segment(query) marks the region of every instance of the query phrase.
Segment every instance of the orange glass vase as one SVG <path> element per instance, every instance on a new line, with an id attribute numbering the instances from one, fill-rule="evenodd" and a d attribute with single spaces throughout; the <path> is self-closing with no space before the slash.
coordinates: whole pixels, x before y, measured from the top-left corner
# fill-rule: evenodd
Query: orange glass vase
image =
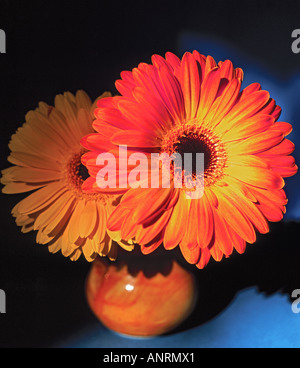
<path id="1" fill-rule="evenodd" d="M 149 256 L 135 256 L 114 262 L 110 262 L 99 257 L 93 263 L 86 282 L 86 295 L 89 306 L 97 318 L 109 329 L 124 335 L 140 337 L 149 337 L 163 334 L 172 330 L 183 322 L 193 310 L 197 296 L 195 280 L 193 274 L 174 259 L 163 257 L 154 257 Z"/>

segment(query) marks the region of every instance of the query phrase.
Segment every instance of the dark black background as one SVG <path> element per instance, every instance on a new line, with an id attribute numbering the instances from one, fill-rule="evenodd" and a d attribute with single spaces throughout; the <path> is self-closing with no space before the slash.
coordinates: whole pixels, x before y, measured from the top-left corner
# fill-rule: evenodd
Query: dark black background
<path id="1" fill-rule="evenodd" d="M 291 32 L 300 26 L 300 1 L 209 1 L 205 0 L 191 1 L 36 1 L 0 0 L 0 28 L 5 30 L 7 39 L 7 53 L 0 56 L 0 169 L 8 167 L 6 159 L 9 152 L 7 145 L 11 135 L 23 122 L 26 111 L 35 108 L 39 100 L 52 104 L 55 95 L 68 90 L 74 93 L 78 89 L 84 89 L 93 99 L 106 90 L 115 91 L 114 83 L 123 69 L 131 69 L 142 61 L 149 62 L 152 54 L 157 53 L 162 55 L 167 51 L 177 52 L 178 35 L 183 31 L 193 31 L 214 36 L 228 41 L 253 58 L 261 60 L 282 76 L 288 75 L 300 69 L 300 54 L 296 55 L 291 52 Z M 0 274 L 0 288 L 7 292 L 7 314 L 0 314 L 0 346 L 13 347 L 28 347 L 49 346 L 95 321 L 85 302 L 84 293 L 85 278 L 90 266 L 83 259 L 73 263 L 59 254 L 50 255 L 46 247 L 35 245 L 34 234 L 22 235 L 10 214 L 11 208 L 22 196 L 1 195 Z M 262 290 L 269 293 L 279 290 L 290 294 L 291 290 L 300 287 L 299 251 L 293 237 L 299 240 L 299 229 L 297 224 L 282 224 L 273 225 L 272 231 L 255 245 L 248 247 L 246 254 L 239 256 L 235 255 L 221 264 L 211 262 L 207 269 L 198 273 L 207 303 L 198 314 L 193 316 L 184 327 L 195 325 L 213 316 L 227 304 L 237 290 L 250 285 L 257 285 Z"/>

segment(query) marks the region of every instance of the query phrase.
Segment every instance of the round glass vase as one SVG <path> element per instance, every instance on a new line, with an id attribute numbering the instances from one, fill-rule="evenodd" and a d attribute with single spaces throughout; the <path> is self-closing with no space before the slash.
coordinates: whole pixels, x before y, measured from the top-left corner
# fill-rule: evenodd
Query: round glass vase
<path id="1" fill-rule="evenodd" d="M 192 271 L 179 262 L 175 257 L 170 257 L 170 252 L 150 254 L 146 256 L 136 252 L 119 254 L 117 261 L 111 262 L 104 258 L 98 257 L 92 264 L 86 282 L 86 296 L 89 306 L 94 314 L 101 322 L 105 326 L 116 333 L 133 337 L 151 337 L 161 335 L 171 331 L 184 322 L 194 309 L 197 297 L 197 291 L 195 279 Z"/>

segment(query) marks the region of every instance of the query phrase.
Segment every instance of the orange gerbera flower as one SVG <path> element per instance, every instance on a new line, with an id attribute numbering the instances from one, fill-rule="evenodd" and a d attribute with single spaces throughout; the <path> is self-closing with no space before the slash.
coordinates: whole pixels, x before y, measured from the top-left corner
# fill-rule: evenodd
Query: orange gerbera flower
<path id="1" fill-rule="evenodd" d="M 85 184 L 86 190 L 97 190 L 96 177 L 97 170 L 96 159 L 108 137 L 116 147 L 105 146 L 117 155 L 117 145 L 127 145 L 130 149 L 147 154 L 155 152 L 204 153 L 204 195 L 198 199 L 186 199 L 187 188 L 147 188 L 129 189 L 109 218 L 108 226 L 111 231 L 119 231 L 124 240 L 132 239 L 139 244 L 144 254 L 150 253 L 162 243 L 167 250 L 180 246 L 181 252 L 188 262 L 202 268 L 207 264 L 211 256 L 217 261 L 229 256 L 235 248 L 240 253 L 244 252 L 246 244 L 256 242 L 256 232 L 267 233 L 269 229 L 268 221 L 278 221 L 282 219 L 287 199 L 283 188 L 285 184 L 283 177 L 293 176 L 297 170 L 294 158 L 290 156 L 294 149 L 294 144 L 285 138 L 293 129 L 287 122 L 278 122 L 281 110 L 257 82 L 241 90 L 243 73 L 240 68 L 235 69 L 229 60 L 217 64 L 211 56 L 205 57 L 196 51 L 185 54 L 181 60 L 172 53 L 166 53 L 166 59 L 154 54 L 151 65 L 143 63 L 131 71 L 121 72 L 121 79 L 115 84 L 122 96 L 106 98 L 98 102 L 94 127 L 100 134 L 93 134 L 82 140 L 85 147 L 91 151 L 83 157 L 91 175 Z"/>
<path id="2" fill-rule="evenodd" d="M 14 166 L 2 171 L 1 182 L 5 185 L 2 191 L 9 194 L 35 191 L 17 204 L 12 211 L 18 225 L 22 227 L 22 232 L 26 233 L 32 230 L 37 230 L 37 243 L 48 244 L 50 252 L 54 253 L 61 249 L 63 255 L 77 261 L 82 252 L 88 261 L 92 261 L 97 254 L 115 259 L 116 249 L 106 231 L 107 218 L 113 209 L 113 203 L 116 197 L 99 194 L 91 194 L 83 193 L 81 186 L 84 180 L 88 176 L 85 168 L 81 163 L 81 156 L 85 151 L 80 144 L 80 140 L 84 135 L 93 131 L 92 126 L 94 106 L 86 93 L 82 91 L 78 91 L 75 96 L 68 92 L 63 95 L 56 95 L 54 108 L 41 101 L 37 110 L 27 112 L 25 124 L 13 135 L 9 145 L 11 153 L 8 159 Z M 100 98 L 111 96 L 110 93 L 104 93 Z"/>

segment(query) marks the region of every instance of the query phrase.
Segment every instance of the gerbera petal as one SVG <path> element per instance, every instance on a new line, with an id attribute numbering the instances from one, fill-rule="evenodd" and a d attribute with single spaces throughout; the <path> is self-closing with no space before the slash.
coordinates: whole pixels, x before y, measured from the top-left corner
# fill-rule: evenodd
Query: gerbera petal
<path id="1" fill-rule="evenodd" d="M 247 167 L 243 168 L 240 166 L 232 166 L 227 168 L 227 174 L 245 183 L 252 185 L 256 187 L 268 189 L 281 189 L 285 185 L 284 181 L 281 176 L 276 173 L 270 169 L 266 169 L 258 166 L 254 167 Z"/>
<path id="2" fill-rule="evenodd" d="M 157 188 L 149 188 L 141 192 L 141 196 L 136 205 L 133 217 L 134 221 L 140 224 L 146 223 L 151 221 L 151 217 L 156 215 L 170 208 L 168 206 L 172 197 L 176 195 L 172 189 L 166 188 L 159 189 Z M 146 202 L 149 195 L 152 199 L 151 203 Z M 126 206 L 126 203 L 123 205 Z"/>
<path id="3" fill-rule="evenodd" d="M 44 232 L 50 236 L 61 236 L 61 232 L 64 231 L 66 224 L 70 222 L 70 218 L 76 208 L 76 201 L 75 199 L 71 197 L 62 210 L 56 213 L 52 219 L 49 223 L 43 230 Z"/>
<path id="4" fill-rule="evenodd" d="M 51 236 L 51 237 L 44 233 L 42 229 L 40 229 L 37 233 L 36 238 L 36 242 L 39 244 L 46 244 L 50 242 L 54 237 L 55 236 Z"/>
<path id="5" fill-rule="evenodd" d="M 248 218 L 255 227 L 260 233 L 268 233 L 269 229 L 268 223 L 255 204 L 250 200 L 246 196 L 243 191 L 244 188 L 241 185 L 240 187 L 234 186 L 229 186 L 224 188 L 223 187 L 223 191 L 228 194 L 226 194 L 228 198 L 230 198 L 233 203 L 240 212 L 247 218 Z"/>
<path id="6" fill-rule="evenodd" d="M 292 156 L 283 156 L 269 157 L 265 156 L 267 157 L 263 157 L 263 161 L 264 160 L 268 163 L 270 167 L 287 167 L 291 168 L 295 166 L 295 158 Z"/>
<path id="7" fill-rule="evenodd" d="M 251 117 L 257 113 L 267 102 L 269 99 L 269 93 L 266 91 L 257 91 L 247 95 L 247 98 L 240 99 L 232 108 L 230 112 L 226 115 L 222 121 L 222 126 L 227 127 L 233 126 L 237 122 Z"/>
<path id="8" fill-rule="evenodd" d="M 155 66 L 158 70 L 161 67 L 165 67 L 171 72 L 173 72 L 173 68 L 162 56 L 155 54 L 153 55 L 152 55 L 151 59 L 153 66 Z"/>
<path id="9" fill-rule="evenodd" d="M 185 205 L 189 205 L 189 210 L 185 234 L 180 243 L 181 246 L 186 248 L 192 249 L 196 247 L 199 247 L 198 241 L 199 233 L 199 227 L 196 225 L 195 227 L 195 219 L 199 218 L 199 205 L 198 203 L 199 199 L 194 199 L 192 200 Z"/>
<path id="10" fill-rule="evenodd" d="M 94 129 L 100 133 L 103 126 L 103 123 L 108 123 L 113 126 L 119 128 L 125 129 L 129 129 L 132 128 L 132 124 L 129 120 L 124 117 L 120 111 L 115 108 L 103 107 L 99 108 L 96 108 L 94 112 L 95 114 L 96 119 L 93 123 L 93 125 Z"/>
<path id="11" fill-rule="evenodd" d="M 236 68 L 234 72 L 235 72 L 235 77 L 241 81 L 243 81 L 244 77 L 244 73 L 242 69 L 240 68 Z"/>
<path id="12" fill-rule="evenodd" d="M 160 234 L 159 234 L 152 240 L 147 244 L 143 245 L 141 245 L 141 252 L 145 255 L 149 254 L 156 250 L 161 244 L 163 240 L 163 232 Z"/>
<path id="13" fill-rule="evenodd" d="M 180 249 L 183 255 L 187 262 L 191 264 L 195 264 L 199 262 L 201 251 L 200 247 L 195 247 L 192 249 L 191 249 L 187 246 L 185 246 L 180 243 Z"/>
<path id="14" fill-rule="evenodd" d="M 130 241 L 130 240 L 134 239 L 137 233 L 138 229 L 142 227 L 143 226 L 138 224 L 134 221 L 132 221 L 132 211 L 129 211 L 129 212 L 122 223 L 120 228 L 121 230 L 121 238 L 126 241 Z"/>
<path id="15" fill-rule="evenodd" d="M 82 146 L 83 146 L 87 149 L 95 151 L 99 153 L 112 151 L 116 147 L 109 141 L 108 141 L 106 137 L 100 134 L 92 133 L 88 135 L 82 138 L 81 138 L 80 142 Z"/>
<path id="16" fill-rule="evenodd" d="M 250 95 L 253 93 L 261 90 L 261 85 L 258 83 L 253 83 L 249 85 L 242 90 L 240 96 L 240 101 L 245 99 Z"/>
<path id="17" fill-rule="evenodd" d="M 292 125 L 286 122 L 276 122 L 271 128 L 271 130 L 278 130 L 282 132 L 284 136 L 284 137 L 290 134 L 292 131 L 293 130 Z"/>
<path id="18" fill-rule="evenodd" d="M 71 205 L 72 201 L 72 197 L 70 193 L 66 192 L 67 193 L 63 193 L 61 197 L 60 197 L 45 210 L 37 216 L 34 227 L 35 230 L 48 225 L 51 220 L 54 216 L 55 215 L 66 208 L 68 209 L 67 204 Z"/>
<path id="19" fill-rule="evenodd" d="M 177 86 L 175 91 L 172 92 L 172 97 L 169 99 L 164 88 L 162 84 L 161 78 L 159 75 L 159 70 L 151 65 L 147 65 L 145 69 L 137 68 L 133 69 L 133 75 L 137 85 L 137 87 L 140 87 L 147 92 L 149 96 L 155 96 L 159 98 L 167 109 L 170 115 L 174 121 L 177 121 L 179 116 L 181 116 L 183 109 L 181 110 L 176 109 L 176 101 L 180 102 L 176 99 L 179 97 L 178 93 L 180 93 Z M 163 80 L 170 84 L 165 88 L 167 89 L 173 88 L 170 85 L 171 82 L 168 74 L 162 73 Z M 177 83 L 173 80 L 173 86 Z"/>
<path id="20" fill-rule="evenodd" d="M 144 245 L 152 241 L 156 238 L 156 236 L 160 234 L 166 226 L 172 213 L 172 209 L 168 209 L 170 210 L 167 210 L 162 214 L 158 220 L 148 226 L 139 227 L 139 230 L 137 231 L 136 238 L 137 243 Z"/>
<path id="21" fill-rule="evenodd" d="M 210 253 L 214 260 L 218 262 L 220 262 L 222 260 L 223 256 L 224 255 L 222 251 L 219 247 L 217 242 L 215 241 L 214 241 L 209 248 Z"/>
<path id="22" fill-rule="evenodd" d="M 78 239 L 80 236 L 79 228 L 79 224 L 81 217 L 81 213 L 83 212 L 85 205 L 85 201 L 83 200 L 79 200 L 72 214 L 71 214 L 69 222 L 70 222 L 70 225 L 68 233 L 68 241 L 71 243 L 75 243 Z M 54 228 L 50 229 L 47 230 L 51 232 Z"/>
<path id="23" fill-rule="evenodd" d="M 209 55 L 206 57 L 205 70 L 205 76 L 213 69 L 215 69 L 217 65 L 213 57 Z"/>
<path id="24" fill-rule="evenodd" d="M 147 135 L 142 132 L 133 130 L 130 130 L 126 131 L 122 131 L 115 133 L 112 137 L 112 142 L 116 145 L 125 145 L 129 147 L 136 147 L 134 148 L 143 147 L 158 147 L 162 144 L 161 143 L 155 136 Z"/>
<path id="25" fill-rule="evenodd" d="M 95 226 L 97 219 L 97 211 L 95 201 L 91 200 L 90 201 L 86 201 L 83 211 L 81 212 L 79 224 L 79 234 L 82 238 L 89 237 Z"/>
<path id="26" fill-rule="evenodd" d="M 83 136 L 89 133 L 90 133 L 93 119 L 90 112 L 87 110 L 83 108 L 80 108 L 77 112 L 77 120 L 82 122 L 81 123 L 80 126 L 81 136 Z"/>
<path id="27" fill-rule="evenodd" d="M 32 184 L 13 182 L 9 182 L 11 183 L 5 183 L 5 185 L 2 189 L 2 192 L 6 194 L 24 193 L 30 191 L 38 189 L 44 186 L 46 184 Z"/>
<path id="28" fill-rule="evenodd" d="M 180 193 L 178 200 L 176 204 L 173 209 L 170 219 L 166 227 L 164 238 L 164 246 L 167 250 L 175 248 L 181 241 L 184 235 L 188 219 L 188 210 L 187 201 L 184 194 Z"/>
<path id="29" fill-rule="evenodd" d="M 54 254 L 58 252 L 61 248 L 61 237 L 60 237 L 53 239 L 50 243 L 49 241 L 48 248 L 49 252 Z"/>
<path id="30" fill-rule="evenodd" d="M 196 61 L 191 53 L 185 53 L 182 59 L 181 66 L 179 72 L 179 79 L 184 98 L 186 115 L 186 119 L 193 119 L 196 115 L 199 103 L 200 97 L 200 93 L 201 83 L 198 66 Z"/>
<path id="31" fill-rule="evenodd" d="M 268 165 L 276 172 L 283 177 L 288 177 L 293 175 L 297 173 L 298 168 L 296 164 L 295 165 L 295 161 L 294 157 L 290 156 L 275 156 L 276 158 L 275 160 L 274 157 L 263 157 L 263 158 Z"/>
<path id="32" fill-rule="evenodd" d="M 140 104 L 135 101 L 124 99 L 118 102 L 118 107 L 124 118 L 130 121 L 131 127 L 128 127 L 128 129 L 140 131 L 150 135 L 155 135 L 155 131 L 158 127 L 152 119 L 150 114 L 140 106 Z M 123 128 L 125 127 L 120 125 L 120 120 L 118 126 Z"/>
<path id="33" fill-rule="evenodd" d="M 236 154 L 255 154 L 260 153 L 269 149 L 279 144 L 284 138 L 282 132 L 277 130 L 267 130 L 267 131 L 257 134 L 243 140 L 239 139 L 238 141 L 225 142 L 226 148 L 229 152 Z"/>
<path id="34" fill-rule="evenodd" d="M 57 95 L 55 98 L 55 107 L 64 115 L 66 119 L 66 123 L 68 126 L 69 130 L 73 132 L 76 136 L 80 136 L 81 134 L 81 130 L 76 115 L 77 112 L 75 103 L 72 103 L 62 95 Z"/>
<path id="35" fill-rule="evenodd" d="M 270 157 L 274 156 L 274 159 L 276 159 L 277 155 L 288 155 L 292 153 L 294 151 L 295 147 L 294 143 L 287 139 L 284 139 L 284 140 L 275 146 L 272 147 L 267 150 L 263 151 L 258 153 L 259 156 L 264 157 Z"/>
<path id="36" fill-rule="evenodd" d="M 82 246 L 82 251 L 87 261 L 91 262 L 95 259 L 96 255 L 93 248 L 93 240 L 89 239 L 86 239 L 86 241 L 83 247 Z"/>
<path id="37" fill-rule="evenodd" d="M 47 206 L 60 195 L 65 191 L 64 188 L 61 188 L 61 183 L 57 182 L 49 184 L 43 188 L 40 189 L 31 194 L 27 197 L 22 200 L 18 205 L 18 212 L 25 214 L 29 214 L 38 211 Z"/>
<path id="38" fill-rule="evenodd" d="M 280 175 L 280 176 L 285 177 L 290 177 L 296 174 L 298 170 L 298 166 L 296 165 L 292 166 L 294 167 L 275 167 L 277 166 L 272 167 L 273 171 Z"/>
<path id="39" fill-rule="evenodd" d="M 263 115 L 257 115 L 251 118 L 245 120 L 241 123 L 233 125 L 230 129 L 224 131 L 222 138 L 222 142 L 236 141 L 241 139 L 245 139 L 257 134 L 261 133 L 269 129 L 274 124 L 274 120 L 273 116 L 261 114 Z"/>
<path id="40" fill-rule="evenodd" d="M 228 230 L 228 226 L 225 220 L 222 215 L 223 211 L 222 213 L 221 207 L 220 210 L 213 210 L 214 224 L 214 237 L 212 243 L 209 247 L 215 260 L 220 261 L 222 257 L 220 252 L 228 257 L 232 253 L 233 247 L 231 236 Z M 230 216 L 230 213 L 227 214 Z"/>
<path id="41" fill-rule="evenodd" d="M 281 112 L 282 110 L 280 106 L 275 106 L 275 107 L 272 113 L 270 114 L 274 117 L 275 121 L 278 120 L 279 116 L 280 118 Z"/>
<path id="42" fill-rule="evenodd" d="M 211 109 L 214 113 L 209 114 L 208 118 L 209 122 L 209 126 L 212 128 L 223 119 L 230 110 L 235 103 L 239 93 L 241 85 L 241 82 L 237 79 L 233 79 L 226 87 L 221 97 L 217 100 L 215 100 L 214 104 Z"/>
<path id="43" fill-rule="evenodd" d="M 37 168 L 19 167 L 14 167 L 10 174 L 10 175 L 9 179 L 13 181 L 15 180 L 20 182 L 35 183 L 42 183 L 54 181 L 59 180 L 63 178 L 63 173 L 62 173 L 57 170 L 50 170 Z"/>
<path id="44" fill-rule="evenodd" d="M 197 223 L 198 229 L 198 242 L 202 249 L 203 248 L 207 247 L 210 243 L 213 235 L 214 222 L 213 218 L 213 214 L 210 200 L 207 192 L 205 192 L 203 196 L 198 202 L 198 213 L 199 215 Z"/>
<path id="45" fill-rule="evenodd" d="M 178 81 L 170 71 L 167 67 L 160 66 L 159 71 L 159 75 L 162 85 L 167 97 L 168 101 L 168 107 L 175 121 L 181 122 L 185 118 L 184 101 L 182 90 L 180 85 Z"/>
<path id="46" fill-rule="evenodd" d="M 92 102 L 90 98 L 86 92 L 82 90 L 78 90 L 75 95 L 77 108 L 79 109 L 90 110 L 92 105 Z"/>
<path id="47" fill-rule="evenodd" d="M 151 124 L 157 132 L 163 131 L 172 125 L 173 120 L 168 110 L 161 100 L 156 96 L 147 94 L 147 91 L 140 87 L 136 87 L 133 91 L 133 95 L 136 101 L 141 104 L 149 116 L 151 120 Z"/>
<path id="48" fill-rule="evenodd" d="M 229 158 L 230 161 L 230 165 L 237 165 L 245 167 L 245 166 L 266 168 L 267 169 L 271 167 L 266 160 L 255 155 L 233 155 Z"/>
<path id="49" fill-rule="evenodd" d="M 235 231 L 229 228 L 230 229 L 228 229 L 231 235 L 232 243 L 235 250 L 240 254 L 244 253 L 246 248 L 246 241 L 239 236 Z"/>
<path id="50" fill-rule="evenodd" d="M 230 81 L 233 79 L 235 74 L 233 65 L 231 61 L 229 60 L 225 60 L 220 67 L 220 78 L 224 78 Z"/>
<path id="51" fill-rule="evenodd" d="M 20 166 L 38 168 L 43 169 L 45 166 L 45 159 L 42 155 L 38 156 L 34 154 L 27 153 L 23 151 L 17 152 L 19 151 L 12 151 L 10 155 L 8 157 L 8 161 L 13 164 L 16 165 Z M 47 166 L 49 169 L 53 169 L 57 168 L 57 164 L 58 163 L 53 160 L 47 160 Z"/>
<path id="52" fill-rule="evenodd" d="M 225 188 L 219 188 L 214 190 L 218 198 L 218 213 L 226 214 L 225 220 L 232 228 L 235 232 L 249 243 L 253 243 L 256 239 L 256 235 L 253 227 L 250 221 L 240 211 L 235 205 L 234 203 L 228 196 Z M 219 219 L 214 209 L 214 221 L 216 221 L 216 217 L 219 221 Z M 215 224 L 215 230 L 219 227 Z"/>
<path id="53" fill-rule="evenodd" d="M 254 188 L 250 188 L 251 191 L 257 199 L 257 204 L 256 204 L 258 208 L 269 221 L 276 222 L 282 220 L 285 209 L 283 205 L 278 204 L 278 198 L 274 197 L 274 192 L 265 191 Z"/>
<path id="54" fill-rule="evenodd" d="M 210 259 L 211 255 L 211 254 L 208 247 L 201 249 L 200 257 L 198 263 L 196 264 L 197 268 L 202 269 L 207 265 Z"/>
<path id="55" fill-rule="evenodd" d="M 201 89 L 201 97 L 198 110 L 197 119 L 201 120 L 205 118 L 205 117 L 212 105 L 216 97 L 218 90 L 220 82 L 220 69 L 211 69 L 205 77 L 202 84 Z"/>
<path id="56" fill-rule="evenodd" d="M 105 241 L 106 237 L 107 229 L 107 220 L 113 209 L 113 206 L 109 205 L 110 204 L 105 204 L 101 201 L 96 201 L 95 204 L 97 208 L 97 221 L 95 225 L 93 232 L 89 235 L 92 236 L 97 243 Z"/>
<path id="57" fill-rule="evenodd" d="M 108 220 L 107 225 L 108 229 L 111 231 L 117 231 L 121 230 L 123 222 L 130 212 L 130 210 L 125 210 L 127 209 L 122 208 L 122 206 L 117 206 L 111 214 Z"/>
<path id="58" fill-rule="evenodd" d="M 166 60 L 173 69 L 174 70 L 176 70 L 176 68 L 180 67 L 180 59 L 174 54 L 170 52 L 167 52 L 166 55 Z"/>

